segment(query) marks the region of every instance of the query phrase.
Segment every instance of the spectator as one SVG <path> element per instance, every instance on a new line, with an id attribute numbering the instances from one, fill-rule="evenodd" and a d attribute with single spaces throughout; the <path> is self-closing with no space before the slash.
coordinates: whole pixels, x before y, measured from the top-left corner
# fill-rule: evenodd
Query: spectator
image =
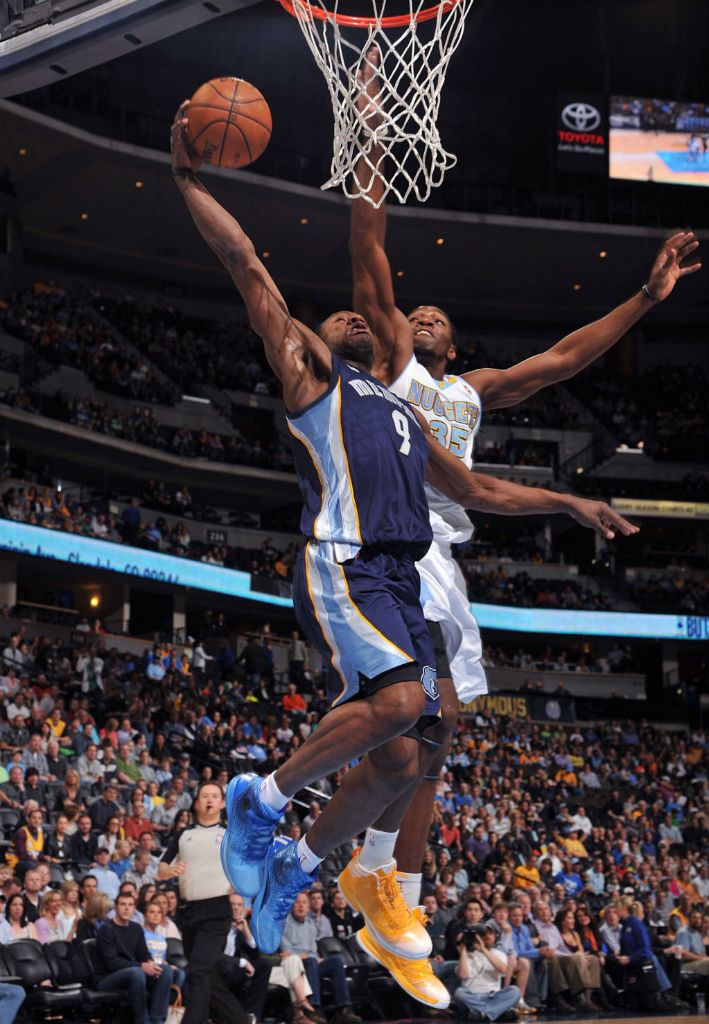
<path id="1" fill-rule="evenodd" d="M 66 922 L 61 916 L 62 900 L 61 892 L 54 890 L 49 890 L 41 898 L 39 915 L 36 925 L 37 933 L 39 942 L 43 944 L 59 940 L 72 941 L 75 928 L 71 925 L 67 931 Z"/>
<path id="2" fill-rule="evenodd" d="M 10 928 L 14 940 L 19 939 L 32 939 L 39 942 L 38 935 L 34 922 L 28 919 L 26 905 L 21 894 L 16 893 L 7 898 L 5 909 L 5 918 Z"/>
<path id="3" fill-rule="evenodd" d="M 94 861 L 98 843 L 96 835 L 92 833 L 92 820 L 88 814 L 81 814 L 78 820 L 78 831 L 70 838 L 71 860 L 81 865 L 90 865 Z"/>
<path id="4" fill-rule="evenodd" d="M 517 1019 L 517 1015 L 512 1009 L 520 999 L 519 989 L 513 984 L 501 989 L 501 980 L 507 970 L 507 957 L 495 944 L 496 936 L 492 925 L 479 925 L 479 931 L 468 933 L 472 938 L 458 942 L 458 961 L 457 974 L 461 984 L 455 990 L 453 1000 L 467 1011 L 469 1020 L 508 1020 Z"/>
<path id="5" fill-rule="evenodd" d="M 296 955 L 301 957 L 312 992 L 311 1003 L 317 1013 L 321 1015 L 320 983 L 322 979 L 329 978 L 333 986 L 333 995 L 336 1011 L 332 1020 L 337 1024 L 357 1024 L 362 1020 L 351 1010 L 352 1003 L 348 988 L 342 958 L 336 955 L 319 959 L 317 948 L 316 929 L 312 921 L 307 919 L 310 907 L 307 895 L 301 893 L 296 899 L 285 924 L 281 946 L 282 953 Z"/>
<path id="6" fill-rule="evenodd" d="M 106 893 L 112 901 L 116 899 L 118 895 L 120 887 L 119 876 L 109 868 L 110 853 L 107 847 L 102 846 L 97 848 L 94 861 L 91 865 L 91 872 L 96 879 L 98 890 Z"/>
<path id="7" fill-rule="evenodd" d="M 96 939 L 100 929 L 106 920 L 112 905 L 110 897 L 105 892 L 95 891 L 88 899 L 85 904 L 83 913 L 77 925 L 76 934 L 77 942 L 82 942 L 88 939 Z"/>
<path id="8" fill-rule="evenodd" d="M 101 991 L 118 989 L 127 991 L 134 1020 L 138 1022 L 145 1021 L 146 1013 L 153 1022 L 164 1021 L 167 1014 L 173 973 L 170 967 L 162 968 L 150 958 L 142 927 L 131 920 L 135 910 L 135 899 L 127 893 L 122 893 L 116 901 L 114 919 L 105 922 L 98 932 L 97 943 L 97 986 Z"/>

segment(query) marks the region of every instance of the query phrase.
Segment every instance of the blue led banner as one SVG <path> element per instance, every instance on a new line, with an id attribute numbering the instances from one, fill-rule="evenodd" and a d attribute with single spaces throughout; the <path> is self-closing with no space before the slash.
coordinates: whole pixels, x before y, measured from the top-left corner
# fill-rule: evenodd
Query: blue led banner
<path id="1" fill-rule="evenodd" d="M 183 587 L 189 587 L 285 607 L 293 607 L 289 597 L 266 594 L 253 590 L 250 574 L 201 562 L 91 538 L 86 538 L 0 519 L 0 548 L 37 557 L 49 558 Z M 472 602 L 471 607 L 481 627 L 533 633 L 699 640 L 709 640 L 709 618 L 697 616 L 614 612 L 579 611 L 512 607 Z"/>

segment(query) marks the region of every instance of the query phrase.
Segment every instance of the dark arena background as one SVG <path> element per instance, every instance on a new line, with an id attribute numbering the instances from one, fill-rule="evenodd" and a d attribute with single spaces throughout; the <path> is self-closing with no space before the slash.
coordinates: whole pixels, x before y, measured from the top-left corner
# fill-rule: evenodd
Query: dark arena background
<path id="1" fill-rule="evenodd" d="M 313 329 L 334 309 L 352 307 L 348 201 L 339 190 L 321 191 L 332 156 L 332 114 L 327 89 L 294 19 L 274 0 L 0 0 L 0 903 L 0 1023 L 13 1021 L 12 988 L 26 994 L 16 1020 L 132 1021 L 125 994 L 98 995 L 94 943 L 76 924 L 86 912 L 97 847 L 108 844 L 116 880 L 130 871 L 143 887 L 156 881 L 157 858 L 187 822 L 198 779 L 272 772 L 310 733 L 327 710 L 320 654 L 293 648 L 292 576 L 300 546 L 300 499 L 280 389 L 235 288 L 196 230 L 170 174 L 170 126 L 179 104 L 209 78 L 238 75 L 262 91 L 274 116 L 271 142 L 253 167 L 199 171 L 207 187 L 243 226 L 293 314 Z M 514 941 L 506 916 L 520 900 L 529 925 L 529 896 L 549 898 L 554 915 L 570 908 L 584 948 L 600 961 L 600 986 L 560 996 L 531 987 L 499 1020 L 705 1019 L 709 967 L 709 630 L 707 410 L 709 124 L 706 7 L 702 0 L 476 0 L 444 83 L 438 122 L 443 144 L 459 158 L 428 202 L 389 203 L 387 245 L 398 305 L 407 312 L 423 300 L 444 308 L 458 329 L 455 372 L 512 366 L 614 309 L 647 282 L 657 251 L 669 234 L 693 229 L 702 263 L 586 369 L 517 405 L 484 414 L 473 457 L 478 471 L 515 482 L 606 501 L 641 529 L 608 542 L 567 516 L 471 514 L 476 531 L 455 551 L 482 634 L 489 693 L 461 709 L 441 780 L 421 876 L 437 970 L 457 989 L 456 924 L 494 916 L 500 945 Z M 353 1008 L 348 1018 L 325 983 L 320 1020 L 483 1019 L 454 998 L 448 1011 L 415 1002 L 355 941 L 356 922 L 338 918 L 336 881 L 357 840 L 324 860 L 320 873 L 334 935 L 320 940 L 320 955 L 342 957 Z M 342 772 L 296 795 L 278 831 L 298 839 L 337 789 Z M 613 930 L 613 911 L 633 901 L 654 957 L 626 962 Z M 270 983 L 258 1020 L 309 1024 L 308 1009 L 292 1006 L 286 987 Z M 169 894 L 161 925 L 170 965 L 186 967 L 176 900 Z M 119 781 L 113 836 L 98 815 L 82 841 L 80 813 L 102 803 L 109 777 Z M 150 835 L 116 847 L 141 789 Z M 24 882 L 33 857 L 46 866 L 41 892 L 61 892 L 63 911 Z M 38 801 L 44 847 L 23 852 L 31 808 Z M 229 975 L 235 997 L 251 1009 L 244 973 Z M 141 842 L 151 848 L 145 874 L 134 863 Z M 24 893 L 22 921 L 9 912 L 17 892 Z M 86 761 L 88 745 L 97 744 L 99 771 Z M 348 7 L 372 13 L 370 0 Z M 155 887 L 139 893 L 143 910 Z"/>

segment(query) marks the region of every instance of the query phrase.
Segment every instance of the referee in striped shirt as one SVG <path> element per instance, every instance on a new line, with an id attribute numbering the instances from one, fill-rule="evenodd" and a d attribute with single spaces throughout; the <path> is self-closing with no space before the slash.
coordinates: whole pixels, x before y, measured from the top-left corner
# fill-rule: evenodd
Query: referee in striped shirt
<path id="1" fill-rule="evenodd" d="M 203 782 L 199 787 L 193 808 L 195 824 L 182 830 L 169 844 L 158 867 L 158 879 L 179 878 L 181 905 L 179 920 L 187 959 L 186 1008 L 182 1024 L 207 1024 L 211 1008 L 219 1018 L 232 1024 L 247 1024 L 248 1016 L 227 986 L 217 966 L 231 928 L 232 914 L 229 896 L 231 889 L 221 866 L 220 847 L 225 832 L 221 822 L 224 799 L 222 788 L 216 782 Z"/>

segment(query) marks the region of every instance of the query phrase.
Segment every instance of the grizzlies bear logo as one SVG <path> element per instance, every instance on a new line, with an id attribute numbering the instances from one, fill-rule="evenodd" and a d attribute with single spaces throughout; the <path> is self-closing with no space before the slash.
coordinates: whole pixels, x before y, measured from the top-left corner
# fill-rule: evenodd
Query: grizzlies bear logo
<path id="1" fill-rule="evenodd" d="M 435 701 L 439 699 L 439 692 L 437 682 L 437 677 L 435 669 L 429 666 L 425 666 L 421 678 L 422 685 L 425 693 L 430 700 Z"/>

